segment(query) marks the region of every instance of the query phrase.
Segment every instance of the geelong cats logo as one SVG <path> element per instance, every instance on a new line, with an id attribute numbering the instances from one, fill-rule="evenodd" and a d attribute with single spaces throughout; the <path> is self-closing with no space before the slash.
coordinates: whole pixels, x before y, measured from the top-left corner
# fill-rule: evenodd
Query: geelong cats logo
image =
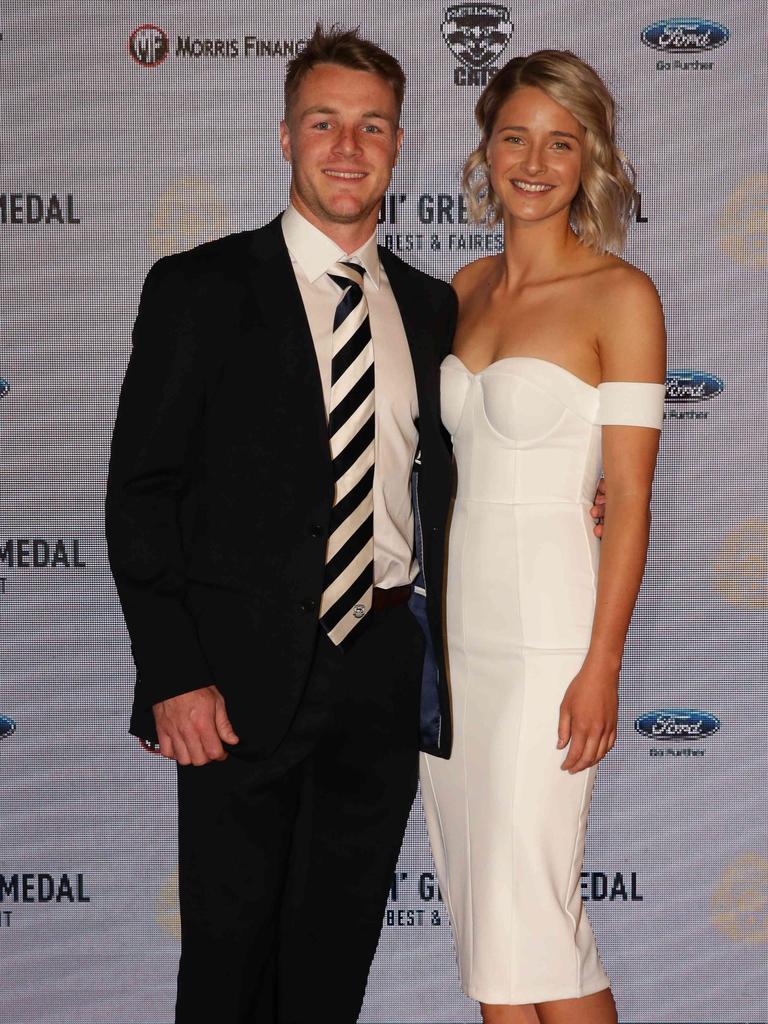
<path id="1" fill-rule="evenodd" d="M 492 65 L 508 45 L 514 28 L 508 8 L 493 4 L 465 4 L 452 5 L 445 9 L 441 30 L 444 40 L 456 58 L 470 68 L 481 69 Z"/>

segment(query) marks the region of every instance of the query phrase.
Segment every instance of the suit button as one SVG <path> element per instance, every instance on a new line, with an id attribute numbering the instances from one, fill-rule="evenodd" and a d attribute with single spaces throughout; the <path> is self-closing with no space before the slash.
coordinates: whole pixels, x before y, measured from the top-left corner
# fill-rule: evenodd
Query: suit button
<path id="1" fill-rule="evenodd" d="M 315 600 L 308 599 L 301 602 L 300 607 L 301 611 L 306 612 L 311 612 L 315 610 L 316 606 Z"/>
<path id="2" fill-rule="evenodd" d="M 323 534 L 323 530 L 318 524 L 314 524 L 309 527 L 309 531 L 310 535 L 314 538 L 320 538 Z"/>

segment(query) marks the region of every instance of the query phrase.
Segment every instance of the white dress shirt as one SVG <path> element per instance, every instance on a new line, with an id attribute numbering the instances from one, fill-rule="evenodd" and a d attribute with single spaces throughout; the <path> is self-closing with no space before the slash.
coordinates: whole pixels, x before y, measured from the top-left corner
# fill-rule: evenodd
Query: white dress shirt
<path id="1" fill-rule="evenodd" d="M 282 229 L 303 301 L 316 351 L 327 415 L 330 403 L 333 318 L 341 293 L 338 286 L 326 275 L 341 258 L 365 267 L 364 285 L 374 350 L 375 380 L 375 461 L 373 490 L 374 512 L 374 585 L 385 589 L 411 583 L 418 571 L 413 552 L 413 512 L 410 489 L 410 475 L 418 444 L 418 408 L 415 378 L 407 339 L 398 307 L 388 279 L 379 259 L 375 234 L 355 252 L 348 254 L 290 205 L 282 217 Z"/>

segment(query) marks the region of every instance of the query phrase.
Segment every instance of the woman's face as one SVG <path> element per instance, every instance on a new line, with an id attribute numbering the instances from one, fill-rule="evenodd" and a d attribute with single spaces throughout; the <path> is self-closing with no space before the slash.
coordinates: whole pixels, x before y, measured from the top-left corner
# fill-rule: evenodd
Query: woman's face
<path id="1" fill-rule="evenodd" d="M 491 185 L 503 208 L 506 219 L 522 222 L 540 222 L 567 211 L 580 186 L 582 154 L 585 130 L 569 111 L 535 87 L 524 86 L 513 92 L 499 110 L 486 151 Z"/>

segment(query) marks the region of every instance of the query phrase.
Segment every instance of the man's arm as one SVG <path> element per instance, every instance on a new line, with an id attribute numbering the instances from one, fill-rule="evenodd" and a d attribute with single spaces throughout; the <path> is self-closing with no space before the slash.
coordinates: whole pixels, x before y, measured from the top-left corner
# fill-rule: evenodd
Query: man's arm
<path id="1" fill-rule="evenodd" d="M 145 282 L 133 334 L 133 348 L 122 390 L 113 437 L 106 500 L 106 530 L 109 558 L 130 637 L 138 675 L 136 700 L 145 706 L 166 705 L 180 695 L 203 690 L 202 730 L 208 736 L 217 714 L 209 668 L 203 655 L 194 623 L 184 603 L 185 568 L 179 519 L 181 501 L 194 476 L 200 450 L 206 367 L 200 351 L 201 331 L 195 315 L 192 288 L 179 267 L 179 258 L 171 257 L 155 263 Z M 161 751 L 173 757 L 170 745 L 160 737 Z M 223 751 L 213 743 L 214 754 Z"/>

